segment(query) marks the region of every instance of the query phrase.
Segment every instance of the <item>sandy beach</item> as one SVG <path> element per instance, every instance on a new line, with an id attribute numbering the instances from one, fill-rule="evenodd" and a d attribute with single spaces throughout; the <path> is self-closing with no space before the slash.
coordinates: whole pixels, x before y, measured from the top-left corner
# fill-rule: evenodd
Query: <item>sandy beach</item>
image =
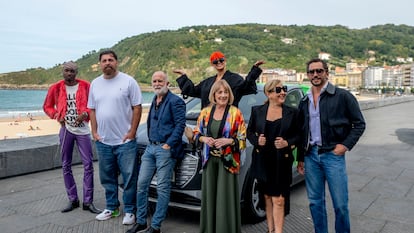
<path id="1" fill-rule="evenodd" d="M 15 139 L 28 137 L 49 135 L 58 134 L 61 126 L 57 121 L 49 118 L 45 115 L 40 116 L 34 116 L 30 118 L 26 116 L 17 118 L 0 118 L 0 140 Z M 147 118 L 148 112 L 148 108 L 143 108 L 143 111 L 141 119 L 141 123 L 145 122 Z"/>

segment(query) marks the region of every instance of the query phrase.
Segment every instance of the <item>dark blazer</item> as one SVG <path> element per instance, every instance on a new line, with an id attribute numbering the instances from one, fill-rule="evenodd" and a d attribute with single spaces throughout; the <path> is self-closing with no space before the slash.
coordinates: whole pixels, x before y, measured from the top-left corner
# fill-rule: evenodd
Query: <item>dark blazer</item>
<path id="1" fill-rule="evenodd" d="M 288 142 L 289 146 L 281 150 L 283 153 L 283 157 L 287 157 L 292 156 L 292 149 L 294 149 L 299 141 L 300 137 L 299 138 L 298 115 L 298 110 L 284 105 L 282 107 L 282 117 L 281 128 L 279 136 L 283 137 Z M 248 127 L 247 132 L 247 137 L 250 142 L 254 147 L 254 151 L 257 153 L 261 152 L 262 147 L 258 145 L 258 138 L 260 134 L 264 134 L 265 130 L 266 116 L 269 105 L 267 104 L 257 106 L 253 106 L 251 116 Z"/>
<path id="2" fill-rule="evenodd" d="M 152 127 L 156 127 L 155 131 L 158 137 L 156 141 L 162 142 L 168 144 L 171 148 L 171 154 L 173 158 L 181 159 L 184 155 L 183 150 L 182 136 L 184 131 L 185 125 L 185 115 L 186 107 L 185 103 L 181 98 L 174 94 L 169 91 L 164 98 L 163 102 L 160 107 L 158 114 L 158 124 L 153 126 L 151 119 L 151 114 L 154 109 L 156 105 L 156 96 L 154 96 L 150 109 L 148 116 L 147 123 L 147 129 L 149 140 L 150 138 L 150 130 Z"/>

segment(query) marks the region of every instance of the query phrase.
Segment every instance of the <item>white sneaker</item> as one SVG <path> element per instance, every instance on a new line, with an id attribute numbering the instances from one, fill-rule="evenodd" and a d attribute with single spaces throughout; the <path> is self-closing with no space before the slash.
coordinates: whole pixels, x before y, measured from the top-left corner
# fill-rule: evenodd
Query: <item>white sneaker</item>
<path id="1" fill-rule="evenodd" d="M 113 217 L 118 217 L 120 214 L 119 210 L 117 209 L 113 211 L 106 209 L 105 210 L 96 216 L 96 219 L 100 221 L 108 220 L 109 219 Z"/>
<path id="2" fill-rule="evenodd" d="M 131 225 L 135 223 L 135 215 L 130 213 L 125 213 L 122 224 L 125 225 Z"/>

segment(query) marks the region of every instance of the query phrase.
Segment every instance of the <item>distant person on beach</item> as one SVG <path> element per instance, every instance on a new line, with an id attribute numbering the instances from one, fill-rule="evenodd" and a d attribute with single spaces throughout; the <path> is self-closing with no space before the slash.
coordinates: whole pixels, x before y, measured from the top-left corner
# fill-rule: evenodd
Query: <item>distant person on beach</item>
<path id="1" fill-rule="evenodd" d="M 76 184 L 71 169 L 73 152 L 75 141 L 78 148 L 84 169 L 83 190 L 83 210 L 87 210 L 93 213 L 101 212 L 93 204 L 94 182 L 93 173 L 94 175 L 93 165 L 93 156 L 89 124 L 89 111 L 87 108 L 87 102 L 90 85 L 87 81 L 76 78 L 78 71 L 77 63 L 70 61 L 63 64 L 63 79 L 52 85 L 49 89 L 43 105 L 44 112 L 52 119 L 56 119 L 62 126 L 59 133 L 61 151 L 63 174 L 66 191 L 69 199 L 69 203 L 61 212 L 68 212 L 80 206 L 78 197 Z"/>
<path id="2" fill-rule="evenodd" d="M 184 97 L 189 96 L 194 97 L 201 98 L 202 105 L 201 108 L 207 107 L 209 103 L 209 96 L 210 90 L 213 84 L 221 79 L 225 80 L 229 84 L 234 95 L 234 100 L 233 105 L 237 107 L 240 100 L 243 95 L 253 94 L 257 92 L 256 81 L 260 75 L 262 71 L 259 66 L 265 63 L 261 60 L 256 62 L 251 69 L 249 73 L 245 79 L 238 74 L 232 72 L 226 69 L 227 60 L 224 54 L 219 51 L 211 53 L 210 60 L 211 65 L 215 68 L 218 74 L 205 79 L 196 85 L 190 80 L 183 70 L 176 69 L 173 72 L 180 75 L 182 75 L 176 80 L 179 86 Z"/>
<path id="3" fill-rule="evenodd" d="M 137 206 L 137 222 L 127 233 L 143 232 L 142 231 L 154 233 L 160 232 L 161 225 L 166 216 L 169 202 L 174 170 L 177 160 L 182 158 L 184 154 L 182 139 L 185 126 L 185 112 L 186 108 L 185 103 L 181 98 L 169 91 L 168 87 L 169 83 L 167 75 L 161 71 L 156 71 L 152 77 L 152 85 L 155 95 L 152 102 L 148 116 L 147 123 L 147 131 L 149 142 L 141 159 L 141 168 L 138 179 Z M 150 227 L 147 226 L 148 204 L 148 198 L 150 183 L 155 174 L 157 178 L 157 202 L 155 212 L 152 217 Z"/>
<path id="4" fill-rule="evenodd" d="M 95 217 L 98 220 L 103 221 L 120 215 L 119 207 L 120 203 L 118 199 L 118 173 L 122 175 L 124 187 L 123 197 L 124 209 L 123 225 L 129 225 L 135 223 L 137 180 L 139 167 L 137 154 L 136 133 L 141 118 L 142 108 L 142 95 L 141 90 L 136 80 L 125 73 L 118 71 L 118 58 L 114 51 L 107 50 L 100 53 L 99 60 L 103 74 L 93 80 L 91 86 L 88 102 L 88 108 L 90 108 L 92 135 L 96 143 L 96 148 L 98 156 L 100 181 L 105 190 L 106 202 L 106 206 L 105 210 Z"/>

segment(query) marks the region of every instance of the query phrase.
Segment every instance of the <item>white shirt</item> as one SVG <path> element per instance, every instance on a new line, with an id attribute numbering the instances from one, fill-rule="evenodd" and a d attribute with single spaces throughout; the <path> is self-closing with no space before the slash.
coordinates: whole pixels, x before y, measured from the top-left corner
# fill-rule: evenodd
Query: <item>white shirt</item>
<path id="1" fill-rule="evenodd" d="M 106 79 L 102 75 L 93 80 L 91 83 L 88 101 L 88 108 L 95 110 L 97 125 L 97 132 L 101 138 L 101 142 L 108 145 L 119 145 L 123 143 L 122 140 L 129 130 L 131 126 L 133 112 L 132 107 L 142 104 L 142 94 L 138 84 L 134 78 L 122 72 L 119 72 L 114 78 Z"/>

